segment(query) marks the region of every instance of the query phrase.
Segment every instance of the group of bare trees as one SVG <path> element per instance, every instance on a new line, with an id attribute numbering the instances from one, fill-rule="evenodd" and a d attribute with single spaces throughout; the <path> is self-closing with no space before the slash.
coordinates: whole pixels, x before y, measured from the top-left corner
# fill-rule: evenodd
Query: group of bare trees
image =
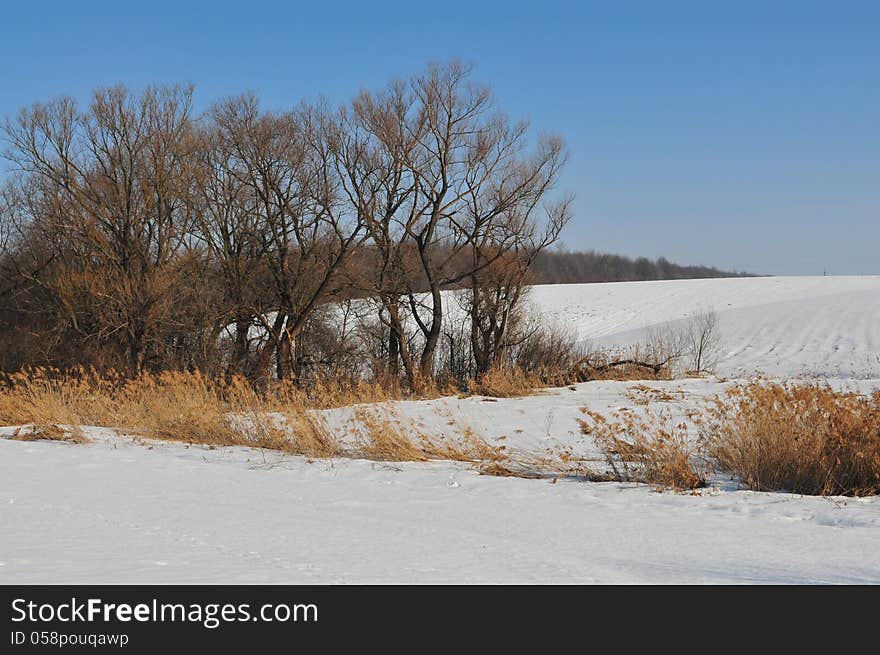
<path id="1" fill-rule="evenodd" d="M 366 354 L 372 373 L 401 378 L 414 389 L 436 374 L 438 348 L 449 331 L 449 291 L 468 317 L 467 349 L 469 374 L 480 375 L 504 358 L 523 333 L 519 309 L 535 258 L 557 240 L 569 217 L 569 199 L 551 200 L 551 192 L 566 155 L 557 137 L 531 137 L 525 124 L 512 122 L 495 107 L 490 90 L 471 81 L 468 67 L 454 63 L 429 66 L 423 73 L 375 92 L 362 92 L 352 103 L 336 108 L 320 103 L 302 104 L 287 112 L 264 112 L 253 95 L 226 99 L 195 117 L 190 86 L 156 87 L 136 94 L 120 86 L 97 91 L 84 110 L 67 98 L 32 106 L 5 123 L 6 156 L 13 171 L 0 193 L 0 314 L 4 370 L 29 365 L 114 367 L 135 374 L 145 370 L 188 367 L 251 377 L 303 378 L 322 368 L 344 367 L 351 374 L 363 374 Z"/>

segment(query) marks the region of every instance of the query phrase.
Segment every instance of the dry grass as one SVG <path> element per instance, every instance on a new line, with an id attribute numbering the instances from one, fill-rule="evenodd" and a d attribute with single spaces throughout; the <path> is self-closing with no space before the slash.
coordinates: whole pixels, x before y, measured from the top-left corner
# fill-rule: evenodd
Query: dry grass
<path id="1" fill-rule="evenodd" d="M 538 389 L 545 386 L 542 379 L 536 374 L 528 373 L 519 367 L 511 366 L 497 366 L 488 371 L 477 380 L 473 380 L 468 383 L 468 391 L 473 394 L 499 398 L 524 396 L 532 394 Z"/>
<path id="2" fill-rule="evenodd" d="M 407 434 L 396 414 L 390 408 L 386 409 L 371 407 L 359 407 L 355 409 L 353 426 L 360 442 L 360 452 L 364 458 L 388 461 L 426 461 L 429 457 L 426 449 L 413 441 Z"/>
<path id="3" fill-rule="evenodd" d="M 543 453 L 536 453 L 521 451 L 507 451 L 505 459 L 498 461 L 489 461 L 482 464 L 479 469 L 480 474 L 501 477 L 515 477 L 531 479 L 549 479 L 555 483 L 556 479 L 565 478 L 593 481 L 602 481 L 607 479 L 593 470 L 584 458 L 573 455 L 570 450 L 549 449 Z"/>
<path id="4" fill-rule="evenodd" d="M 113 413 L 112 397 L 124 382 L 114 374 L 100 375 L 88 370 L 79 370 L 65 375 L 53 370 L 38 368 L 7 376 L 0 386 L 0 423 L 11 425 L 33 423 L 37 425 L 63 424 L 68 425 L 99 424 L 99 418 Z"/>
<path id="5" fill-rule="evenodd" d="M 18 428 L 14 434 L 10 437 L 11 440 L 20 441 L 36 441 L 45 440 L 66 442 L 78 444 L 88 443 L 89 440 L 81 429 L 77 427 L 70 427 L 58 425 L 47 425 L 43 426 L 31 425 L 26 425 Z"/>
<path id="6" fill-rule="evenodd" d="M 684 392 L 681 390 L 671 390 L 669 391 L 642 384 L 636 384 L 627 388 L 626 395 L 634 404 L 646 406 L 653 402 L 664 402 L 668 403 L 680 401 L 684 399 Z"/>
<path id="7" fill-rule="evenodd" d="M 707 478 L 693 465 L 697 455 L 688 443 L 686 425 L 674 423 L 667 412 L 651 413 L 641 417 L 627 411 L 614 412 L 612 421 L 599 413 L 583 408 L 585 418 L 580 420 L 582 433 L 593 438 L 603 453 L 615 480 L 639 482 L 676 490 L 691 490 L 705 486 Z"/>
<path id="8" fill-rule="evenodd" d="M 668 409 L 655 412 L 648 409 L 639 414 L 624 410 L 615 412 L 611 419 L 585 409 L 581 427 L 583 433 L 592 437 L 603 452 L 614 479 L 650 483 L 664 488 L 691 489 L 706 485 L 705 469 L 710 468 L 735 475 L 750 489 L 758 491 L 782 491 L 813 495 L 875 495 L 880 493 L 880 390 L 868 396 L 852 392 L 834 390 L 826 385 L 784 384 L 758 381 L 731 389 L 724 397 L 714 398 L 707 407 L 692 416 L 700 434 L 698 442 L 692 447 L 686 424 L 673 422 Z M 709 466 L 699 467 L 695 465 L 702 458 Z M 654 394 L 644 393 L 646 399 Z"/>
<path id="9" fill-rule="evenodd" d="M 77 443 L 88 441 L 80 426 L 96 424 L 139 436 L 215 446 L 244 446 L 275 450 L 311 458 L 352 457 L 389 461 L 452 460 L 474 464 L 485 475 L 599 478 L 583 461 L 566 452 L 526 453 L 490 444 L 468 427 L 452 421 L 446 435 L 431 436 L 401 418 L 385 400 L 400 397 L 400 390 L 377 385 L 317 381 L 305 391 L 288 384 L 257 391 L 243 379 L 217 380 L 195 373 L 170 372 L 131 379 L 84 370 L 67 373 L 38 369 L 6 377 L 0 384 L 0 420 L 1 424 L 27 426 L 11 438 L 23 440 L 49 439 Z M 691 489 L 705 485 L 706 466 L 698 465 L 701 460 L 740 478 L 749 489 L 830 495 L 866 495 L 880 493 L 880 390 L 869 397 L 815 385 L 785 385 L 757 382 L 734 389 L 697 414 L 700 441 L 692 447 L 685 425 L 673 422 L 666 404 L 681 399 L 679 394 L 633 384 L 627 392 L 633 403 L 644 406 L 638 413 L 618 411 L 610 419 L 585 410 L 580 428 L 602 448 L 613 479 L 643 482 L 666 488 Z M 473 391 L 505 397 L 530 393 L 535 378 L 516 369 L 496 369 L 482 379 Z M 327 427 L 323 414 L 315 409 L 355 404 L 354 441 L 338 439 Z"/>
<path id="10" fill-rule="evenodd" d="M 329 458 L 343 456 L 344 452 L 343 445 L 332 434 L 327 428 L 322 418 L 314 412 L 299 408 L 291 410 L 284 414 L 287 430 L 282 430 L 282 435 L 287 445 L 284 450 L 310 458 Z"/>
<path id="11" fill-rule="evenodd" d="M 75 427 L 86 425 L 109 427 L 145 437 L 211 445 L 238 445 L 296 452 L 310 452 L 313 448 L 290 439 L 284 425 L 269 413 L 278 400 L 256 393 L 244 380 L 218 381 L 196 373 L 167 372 L 157 375 L 145 375 L 133 380 L 112 374 L 99 375 L 93 371 L 81 370 L 65 373 L 44 369 L 36 369 L 8 377 L 0 389 L 0 422 L 7 424 L 35 424 L 40 431 L 57 424 Z M 315 440 L 312 436 L 318 429 L 294 405 L 290 421 L 296 434 L 303 433 L 309 445 Z"/>
<path id="12" fill-rule="evenodd" d="M 86 369 L 66 373 L 45 369 L 36 369 L 7 377 L 0 387 L 0 424 L 35 426 L 29 431 L 20 430 L 17 439 L 61 439 L 80 443 L 86 439 L 79 426 L 92 425 L 113 428 L 136 436 L 215 446 L 244 446 L 276 450 L 311 458 L 350 457 L 394 461 L 421 461 L 437 459 L 481 463 L 505 460 L 504 447 L 493 447 L 468 428 L 460 428 L 453 438 L 436 439 L 421 434 L 412 426 L 407 426 L 388 404 L 374 404 L 400 392 L 364 383 L 347 384 L 317 381 L 305 391 L 287 383 L 259 392 L 242 379 L 216 380 L 198 373 L 169 372 L 129 379 L 112 374 L 101 375 Z M 318 409 L 358 404 L 355 414 L 355 431 L 360 440 L 356 444 L 340 442 L 328 429 Z"/>
<path id="13" fill-rule="evenodd" d="M 435 439 L 427 438 L 436 457 L 442 459 L 447 459 L 455 461 L 479 463 L 483 465 L 499 464 L 509 462 L 511 458 L 506 446 L 493 446 L 481 437 L 469 426 L 458 426 L 455 436 L 439 442 Z"/>
<path id="14" fill-rule="evenodd" d="M 875 391 L 870 397 L 850 392 L 833 391 L 829 386 L 756 382 L 731 389 L 726 396 L 715 400 L 700 421 L 703 447 L 720 469 L 736 475 L 751 489 L 762 491 L 781 491 L 817 495 L 874 495 L 880 493 L 880 391 Z"/>
<path id="15" fill-rule="evenodd" d="M 469 427 L 462 427 L 455 424 L 455 434 L 441 438 L 421 433 L 412 422 L 403 420 L 392 407 L 382 405 L 378 406 L 360 406 L 355 409 L 352 430 L 358 438 L 358 447 L 353 456 L 386 461 L 415 461 L 444 460 L 474 463 L 485 465 L 504 462 L 507 458 L 505 446 L 493 446 L 480 437 Z"/>
<path id="16" fill-rule="evenodd" d="M 385 401 L 402 397 L 398 386 L 317 379 L 304 390 L 288 382 L 257 391 L 243 379 L 220 380 L 191 372 L 168 372 L 131 379 L 82 369 L 64 373 L 47 369 L 35 369 L 7 377 L 0 386 L 0 423 L 15 425 L 33 424 L 33 431 L 20 432 L 19 438 L 50 438 L 80 443 L 86 439 L 79 426 L 92 425 L 107 427 L 141 437 L 215 446 L 244 446 L 274 450 L 312 458 L 353 457 L 387 461 L 451 460 L 473 464 L 484 474 L 523 477 L 596 477 L 585 463 L 564 452 L 543 453 L 511 452 L 503 445 L 492 445 L 469 428 L 452 421 L 446 435 L 430 436 L 400 418 Z M 472 386 L 472 392 L 499 397 L 527 395 L 542 383 L 537 376 L 514 367 L 496 368 Z M 357 405 L 352 428 L 356 440 L 341 441 L 328 429 L 320 409 Z M 451 390 L 432 384 L 422 389 L 422 398 L 447 394 Z"/>
<path id="17" fill-rule="evenodd" d="M 342 448 L 310 410 L 398 400 L 405 397 L 432 398 L 466 392 L 495 398 L 531 395 L 547 385 L 562 386 L 593 379 L 625 380 L 670 377 L 671 366 L 650 367 L 657 363 L 674 361 L 673 340 L 665 336 L 649 335 L 645 342 L 618 353 L 598 352 L 587 354 L 572 335 L 548 334 L 536 336 L 520 347 L 512 364 L 498 365 L 475 381 L 429 379 L 415 385 L 416 389 L 405 395 L 398 379 L 384 378 L 372 381 L 342 377 L 319 377 L 302 387 L 287 381 L 257 391 L 242 379 L 213 379 L 196 372 L 167 372 L 130 379 L 115 373 L 81 369 L 64 372 L 39 367 L 0 378 L 0 423 L 10 425 L 33 424 L 48 435 L 54 426 L 96 425 L 120 429 L 144 436 L 197 443 L 243 445 L 301 453 L 311 457 L 336 456 Z M 432 458 L 445 450 L 449 458 L 492 460 L 488 454 L 476 455 L 485 446 L 474 444 L 417 444 L 411 454 L 427 451 Z M 381 457 L 387 450 L 401 456 L 408 446 L 397 440 L 383 418 L 368 451 Z M 648 367 L 620 362 L 620 358 L 651 362 Z M 285 415 L 281 423 L 271 413 Z"/>
<path id="18" fill-rule="evenodd" d="M 231 407 L 231 399 L 238 391 L 235 382 L 227 386 L 221 386 L 199 374 L 179 373 L 164 373 L 158 376 L 145 376 L 125 384 L 115 396 L 115 412 L 110 416 L 102 418 L 103 422 L 156 438 L 217 445 L 242 445 L 250 440 L 245 438 L 249 431 L 237 428 L 227 417 L 227 409 Z"/>
<path id="19" fill-rule="evenodd" d="M 304 407 L 319 409 L 329 409 L 357 404 L 372 403 L 401 399 L 403 394 L 398 381 L 389 379 L 378 382 L 320 377 L 305 389 L 301 389 L 290 382 L 278 384 L 269 392 L 269 396 L 274 397 L 284 408 L 294 404 Z"/>

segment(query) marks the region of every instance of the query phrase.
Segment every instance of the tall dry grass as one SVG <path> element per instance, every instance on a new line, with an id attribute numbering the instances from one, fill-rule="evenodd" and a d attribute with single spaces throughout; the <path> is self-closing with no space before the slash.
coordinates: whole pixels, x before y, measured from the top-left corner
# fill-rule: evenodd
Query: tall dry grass
<path id="1" fill-rule="evenodd" d="M 579 421 L 582 433 L 593 438 L 604 455 L 613 480 L 639 482 L 676 490 L 693 490 L 706 485 L 706 473 L 697 465 L 698 454 L 688 440 L 687 427 L 684 423 L 675 423 L 667 411 L 640 416 L 628 411 L 616 411 L 610 419 L 599 413 L 583 408 L 584 418 Z"/>
<path id="2" fill-rule="evenodd" d="M 259 391 L 242 379 L 214 379 L 196 372 L 168 372 L 129 379 L 113 374 L 101 374 L 84 369 L 64 373 L 48 369 L 35 369 L 6 377 L 0 385 L 0 424 L 34 426 L 26 431 L 20 431 L 21 438 L 46 438 L 84 441 L 81 425 L 108 427 L 144 437 L 218 446 L 245 446 L 276 450 L 312 458 L 349 457 L 394 461 L 421 461 L 439 459 L 479 463 L 503 461 L 505 448 L 492 446 L 469 429 L 461 429 L 455 437 L 439 439 L 420 434 L 413 425 L 406 424 L 385 401 L 394 393 L 372 384 L 347 384 L 318 381 L 305 391 L 287 383 Z M 320 409 L 355 404 L 355 440 L 338 438 L 327 426 Z"/>
<path id="3" fill-rule="evenodd" d="M 51 369 L 36 368 L 5 376 L 0 385 L 0 423 L 7 425 L 17 425 L 31 423 L 38 425 L 61 424 L 65 425 L 100 424 L 101 418 L 112 414 L 114 405 L 111 399 L 125 382 L 115 374 L 99 375 L 92 370 L 81 369 L 64 374 Z"/>
<path id="4" fill-rule="evenodd" d="M 128 379 L 113 373 L 99 374 L 91 370 L 82 369 L 64 373 L 48 369 L 34 369 L 7 377 L 0 386 L 0 423 L 16 425 L 33 424 L 44 430 L 52 426 L 67 426 L 71 428 L 87 425 L 110 427 L 143 436 L 211 445 L 242 445 L 296 451 L 296 445 L 289 443 L 279 422 L 267 413 L 269 402 L 242 380 L 219 381 L 197 373 L 168 372 Z"/>
<path id="5" fill-rule="evenodd" d="M 40 425 L 30 424 L 19 426 L 9 438 L 16 441 L 58 441 L 79 444 L 90 443 L 89 438 L 85 435 L 84 431 L 77 426 L 59 425 Z"/>
<path id="6" fill-rule="evenodd" d="M 597 479 L 584 462 L 566 453 L 524 454 L 491 444 L 465 426 L 455 425 L 448 435 L 430 436 L 400 417 L 386 400 L 400 396 L 400 390 L 375 385 L 318 380 L 306 390 L 287 383 L 258 390 L 242 379 L 215 379 L 197 373 L 169 372 L 132 379 L 83 369 L 64 373 L 47 369 L 35 369 L 0 379 L 0 424 L 24 426 L 13 438 L 85 442 L 84 425 L 103 426 L 146 437 L 217 446 L 236 445 L 270 449 L 312 458 L 353 457 L 387 461 L 451 460 L 474 463 L 485 473 L 531 477 L 563 475 Z M 643 412 L 618 412 L 609 418 L 585 410 L 580 429 L 595 440 L 604 454 L 613 479 L 636 481 L 674 489 L 691 489 L 705 485 L 709 469 L 727 472 L 741 479 L 749 489 L 828 495 L 866 495 L 880 493 L 880 390 L 866 396 L 819 385 L 758 383 L 732 389 L 726 396 L 715 399 L 694 418 L 700 439 L 689 439 L 686 424 L 672 420 L 668 409 L 653 411 L 649 404 L 680 401 L 680 396 L 638 385 L 630 388 L 631 401 L 646 408 Z M 472 390 L 501 396 L 520 395 L 532 384 L 529 375 L 495 368 Z M 353 430 L 341 435 L 328 428 L 320 408 L 336 407 L 356 404 Z"/>
<path id="7" fill-rule="evenodd" d="M 690 414 L 698 436 L 690 438 L 687 423 L 672 421 L 670 410 L 617 411 L 610 418 L 583 408 L 582 432 L 595 440 L 616 480 L 643 482 L 674 489 L 692 489 L 704 485 L 710 470 L 728 473 L 738 478 L 747 488 L 758 491 L 782 491 L 812 495 L 875 495 L 880 493 L 880 389 L 869 396 L 849 391 L 837 391 L 826 385 L 756 381 L 730 389 L 725 395 L 709 400 L 707 406 Z M 652 398 L 675 402 L 676 396 L 666 394 L 632 398 L 639 404 L 648 404 Z"/>
<path id="8" fill-rule="evenodd" d="M 524 396 L 529 395 L 545 385 L 544 381 L 538 374 L 526 372 L 522 368 L 510 365 L 496 365 L 486 373 L 475 380 L 470 380 L 466 386 L 469 393 L 499 398 Z"/>
<path id="9" fill-rule="evenodd" d="M 874 495 L 880 493 L 880 389 L 869 396 L 847 391 L 835 391 L 826 385 L 810 384 L 780 384 L 759 381 L 731 389 L 726 396 L 715 399 L 700 420 L 700 431 L 704 449 L 721 470 L 735 474 L 750 489 L 761 491 L 781 491 L 817 495 Z"/>
<path id="10" fill-rule="evenodd" d="M 388 461 L 415 461 L 444 460 L 485 464 L 496 464 L 508 460 L 505 446 L 493 446 L 474 432 L 472 428 L 456 424 L 454 433 L 440 437 L 424 433 L 410 420 L 405 420 L 392 408 L 386 405 L 376 406 L 360 406 L 355 409 L 351 428 L 357 439 L 358 446 L 355 454 L 364 458 Z"/>

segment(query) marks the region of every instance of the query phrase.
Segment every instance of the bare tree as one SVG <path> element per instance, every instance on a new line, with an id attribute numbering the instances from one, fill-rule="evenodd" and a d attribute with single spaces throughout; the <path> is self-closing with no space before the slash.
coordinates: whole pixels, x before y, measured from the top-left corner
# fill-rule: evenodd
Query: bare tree
<path id="1" fill-rule="evenodd" d="M 326 109 L 318 106 L 303 106 L 295 111 L 280 114 L 260 112 L 254 99 L 246 97 L 219 104 L 211 114 L 220 132 L 223 164 L 214 170 L 214 190 L 209 189 L 207 220 L 201 225 L 201 237 L 222 257 L 225 281 L 237 296 L 239 354 L 243 356 L 245 323 L 258 320 L 268 338 L 257 359 L 265 364 L 274 355 L 276 377 L 283 378 L 295 375 L 294 342 L 317 307 L 331 296 L 338 271 L 363 237 L 363 220 L 339 201 L 339 181 L 330 159 L 329 141 L 334 135 Z M 255 296 L 249 309 L 242 293 L 248 257 L 257 256 L 268 282 L 263 297 Z"/>
<path id="2" fill-rule="evenodd" d="M 12 260 L 15 255 L 16 246 L 15 237 L 18 208 L 18 200 L 15 188 L 10 182 L 0 187 L 0 298 L 4 297 L 10 293 L 16 282 L 17 278 L 15 274 Z"/>
<path id="3" fill-rule="evenodd" d="M 366 226 L 372 247 L 362 252 L 362 261 L 348 272 L 354 286 L 378 304 L 378 320 L 387 330 L 387 363 L 390 376 L 397 379 L 401 360 L 407 376 L 413 386 L 418 375 L 407 332 L 405 296 L 421 279 L 420 269 L 407 234 L 407 224 L 417 190 L 417 182 L 409 166 L 413 151 L 418 145 L 419 129 L 413 126 L 414 100 L 403 83 L 395 82 L 386 91 L 377 94 L 363 93 L 353 102 L 351 108 L 340 111 L 332 147 L 334 162 L 346 198 Z"/>
<path id="4" fill-rule="evenodd" d="M 264 228 L 257 207 L 257 195 L 247 159 L 242 147 L 247 140 L 244 130 L 259 120 L 258 102 L 254 96 L 245 96 L 213 105 L 200 132 L 198 192 L 195 235 L 206 247 L 218 271 L 223 294 L 215 319 L 218 335 L 231 326 L 233 347 L 228 370 L 251 377 L 258 376 L 252 357 L 252 328 L 258 323 L 261 310 L 257 282 L 262 261 L 263 247 L 260 232 Z"/>
<path id="5" fill-rule="evenodd" d="M 688 321 L 685 330 L 686 347 L 692 372 L 698 374 L 711 370 L 717 363 L 720 347 L 720 336 L 716 313 L 711 310 L 702 310 L 693 314 Z"/>
<path id="6" fill-rule="evenodd" d="M 172 305 L 167 292 L 174 279 L 174 260 L 185 248 L 190 219 L 191 163 L 193 152 L 190 87 L 156 87 L 135 96 L 122 86 L 96 91 L 87 111 L 80 113 L 72 99 L 61 99 L 22 111 L 16 122 L 7 122 L 6 131 L 12 146 L 9 156 L 29 178 L 33 206 L 40 211 L 32 215 L 47 233 L 64 236 L 69 256 L 57 260 L 64 270 L 51 293 L 70 316 L 75 329 L 82 329 L 72 304 L 88 298 L 92 338 L 119 343 L 130 371 L 142 371 L 152 350 L 161 340 L 162 325 Z"/>
<path id="7" fill-rule="evenodd" d="M 470 68 L 456 62 L 445 65 L 435 64 L 406 83 L 397 81 L 380 94 L 363 93 L 342 116 L 342 126 L 335 153 L 348 200 L 364 219 L 379 260 L 379 275 L 372 280 L 381 304 L 380 318 L 389 325 L 389 364 L 393 372 L 400 356 L 412 387 L 431 377 L 444 318 L 443 291 L 468 282 L 479 271 L 511 253 L 525 254 L 526 270 L 535 252 L 554 242 L 568 215 L 568 202 L 550 210 L 552 227 L 543 233 L 535 227 L 535 216 L 564 159 L 561 140 L 554 138 L 542 140 L 535 155 L 524 156 L 527 128 L 524 123 L 513 124 L 495 108 L 488 88 L 470 82 Z M 409 333 L 413 326 L 419 336 L 419 353 L 411 353 Z"/>
<path id="8" fill-rule="evenodd" d="M 563 145 L 559 138 L 542 139 L 536 153 L 529 159 L 521 161 L 513 160 L 498 168 L 497 177 L 490 178 L 487 188 L 474 187 L 468 201 L 466 218 L 455 223 L 463 231 L 470 255 L 468 291 L 465 295 L 466 309 L 471 321 L 471 344 L 477 377 L 486 373 L 495 361 L 503 357 L 508 347 L 528 336 L 516 333 L 517 313 L 527 286 L 532 265 L 538 256 L 557 241 L 563 229 L 570 219 L 570 197 L 554 203 L 542 204 L 553 185 L 564 159 Z"/>

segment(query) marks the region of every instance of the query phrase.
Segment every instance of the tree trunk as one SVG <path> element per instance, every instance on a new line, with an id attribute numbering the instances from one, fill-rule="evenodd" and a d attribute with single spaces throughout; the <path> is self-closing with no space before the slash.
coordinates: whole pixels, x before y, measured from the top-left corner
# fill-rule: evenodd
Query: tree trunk
<path id="1" fill-rule="evenodd" d="M 248 371 L 249 350 L 248 345 L 248 333 L 250 326 L 250 319 L 240 315 L 235 319 L 235 334 L 234 349 L 232 367 L 232 372 L 238 374 L 247 375 Z"/>
<path id="2" fill-rule="evenodd" d="M 442 309 L 442 297 L 439 289 L 435 286 L 431 289 L 432 301 L 432 318 L 430 327 L 425 336 L 425 342 L 420 361 L 419 371 L 420 375 L 423 379 L 429 379 L 432 375 L 436 348 L 441 334 L 443 310 Z"/>
<path id="3" fill-rule="evenodd" d="M 393 327 L 389 327 L 388 344 L 388 372 L 391 377 L 395 379 L 399 376 L 400 344 L 398 336 Z"/>

